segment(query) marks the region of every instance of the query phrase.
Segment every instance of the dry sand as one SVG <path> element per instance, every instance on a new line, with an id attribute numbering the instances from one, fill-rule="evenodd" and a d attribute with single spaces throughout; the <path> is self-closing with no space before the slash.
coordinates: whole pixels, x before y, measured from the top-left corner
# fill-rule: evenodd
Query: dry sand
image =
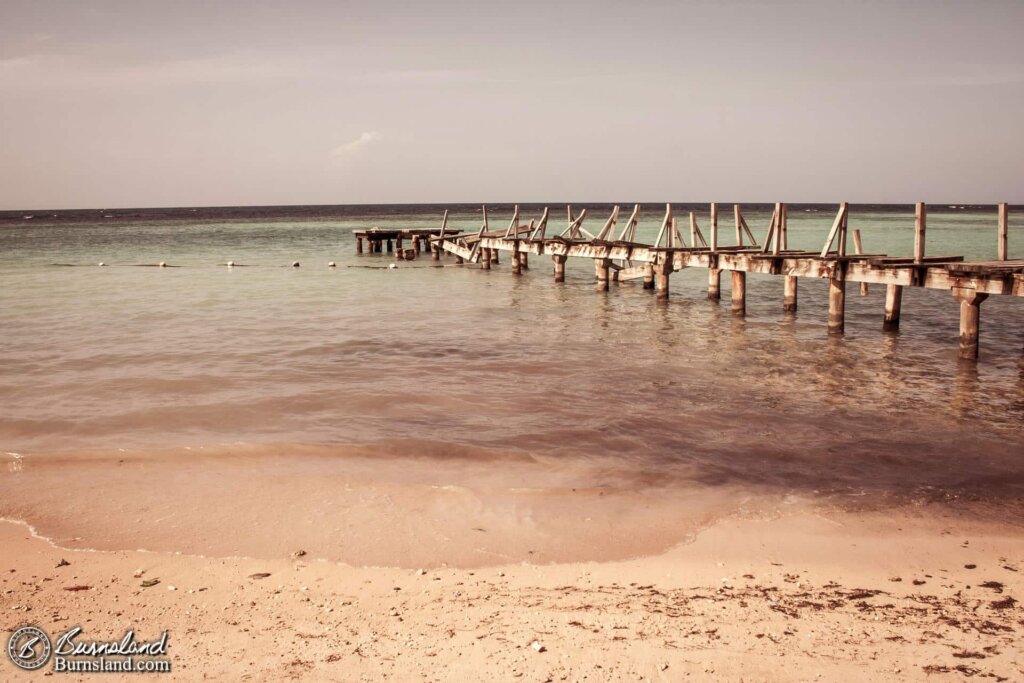
<path id="1" fill-rule="evenodd" d="M 297 557 L 266 560 L 203 557 L 160 552 L 62 550 L 18 522 L 0 522 L 0 627 L 5 631 L 33 621 L 53 634 L 79 624 L 95 639 L 118 637 L 130 626 L 144 639 L 169 629 L 173 674 L 149 677 L 166 680 L 508 681 L 718 680 L 727 681 L 952 681 L 967 678 L 1001 681 L 1024 681 L 1024 611 L 1017 601 L 1024 593 L 1024 545 L 1019 527 L 954 516 L 947 507 L 929 506 L 869 513 L 802 511 L 769 519 L 727 518 L 709 526 L 691 540 L 660 554 L 624 561 L 431 569 L 367 568 Z M 19 672 L 3 657 L 1 680 L 37 680 L 44 674 Z M 52 674 L 70 680 L 96 679 L 97 675 Z M 156 578 L 160 583 L 143 589 L 141 581 Z"/>

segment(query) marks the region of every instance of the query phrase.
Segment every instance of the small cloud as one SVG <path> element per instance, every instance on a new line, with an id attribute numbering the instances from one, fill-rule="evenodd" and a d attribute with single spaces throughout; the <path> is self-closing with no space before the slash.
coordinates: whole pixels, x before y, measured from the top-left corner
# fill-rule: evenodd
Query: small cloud
<path id="1" fill-rule="evenodd" d="M 374 142 L 380 138 L 380 134 L 377 131 L 363 132 L 357 139 L 337 146 L 331 152 L 332 157 L 345 157 Z"/>

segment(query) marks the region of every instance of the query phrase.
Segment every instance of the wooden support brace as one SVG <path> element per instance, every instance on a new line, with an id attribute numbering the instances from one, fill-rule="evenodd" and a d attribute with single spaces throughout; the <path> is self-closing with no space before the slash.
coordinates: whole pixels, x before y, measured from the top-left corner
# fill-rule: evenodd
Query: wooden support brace
<path id="1" fill-rule="evenodd" d="M 698 239 L 703 246 L 707 247 L 708 245 L 701 231 L 700 230 L 696 220 L 695 213 L 691 211 L 689 215 L 690 222 L 691 244 L 692 247 L 696 248 Z"/>
<path id="2" fill-rule="evenodd" d="M 711 251 L 717 251 L 718 247 L 718 211 L 716 203 L 712 202 L 710 205 L 710 247 Z"/>
<path id="3" fill-rule="evenodd" d="M 771 217 L 768 229 L 765 236 L 762 248 L 762 253 L 769 253 L 769 251 L 775 251 L 775 234 L 778 228 L 778 203 L 776 206 Z"/>
<path id="4" fill-rule="evenodd" d="M 848 202 L 842 202 L 839 207 L 836 217 L 828 235 L 825 245 L 820 254 L 821 258 L 826 258 L 828 255 L 837 236 L 840 237 L 840 244 L 836 251 L 841 255 L 845 255 L 845 227 L 846 216 L 848 212 Z"/>
<path id="5" fill-rule="evenodd" d="M 363 238 L 361 237 L 357 237 L 357 254 L 362 254 L 363 252 Z"/>

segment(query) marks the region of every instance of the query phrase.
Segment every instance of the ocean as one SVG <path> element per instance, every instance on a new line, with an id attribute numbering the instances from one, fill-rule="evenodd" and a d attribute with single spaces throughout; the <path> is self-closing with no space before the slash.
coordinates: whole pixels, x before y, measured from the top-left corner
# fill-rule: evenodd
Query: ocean
<path id="1" fill-rule="evenodd" d="M 797 314 L 782 312 L 782 277 L 749 275 L 745 320 L 729 313 L 729 278 L 723 276 L 721 304 L 706 299 L 707 271 L 695 268 L 673 274 L 669 302 L 659 302 L 635 280 L 596 292 L 592 263 L 569 259 L 565 284 L 554 284 L 550 259 L 534 256 L 522 277 L 510 274 L 507 253 L 491 272 L 452 259 L 395 261 L 390 253 L 356 255 L 353 229 L 437 227 L 446 208 L 451 228 L 476 231 L 482 222 L 478 205 L 425 206 L 277 207 L 0 212 L 0 452 L 13 476 L 0 477 L 0 515 L 57 521 L 61 486 L 126 487 L 142 491 L 134 501 L 74 511 L 85 519 L 146 511 L 164 496 L 218 496 L 205 472 L 217 472 L 218 486 L 265 474 L 245 495 L 273 502 L 275 482 L 303 476 L 303 489 L 277 501 L 282 510 L 337 491 L 307 487 L 335 476 L 374 476 L 358 462 L 414 458 L 420 468 L 394 467 L 388 480 L 440 489 L 456 484 L 479 500 L 506 500 L 504 510 L 523 523 L 521 491 L 533 497 L 574 489 L 635 495 L 606 518 L 625 538 L 669 499 L 697 524 L 755 506 L 754 500 L 811 500 L 846 506 L 975 499 L 1000 514 L 1018 514 L 1024 495 L 1024 301 L 993 295 L 981 307 L 981 361 L 957 362 L 958 302 L 947 292 L 906 288 L 900 332 L 882 333 L 884 287 L 872 285 L 867 296 L 848 286 L 844 337 L 826 336 L 827 282 L 801 279 Z M 929 207 L 927 254 L 995 258 L 996 218 L 994 207 Z M 861 230 L 867 253 L 911 254 L 913 241 L 913 206 L 852 206 L 849 226 Z M 789 205 L 789 247 L 820 250 L 836 211 L 830 205 Z M 160 468 L 108 474 L 107 485 L 81 462 L 146 462 L 159 453 Z M 652 242 L 665 207 L 649 204 L 641 212 L 640 240 Z M 336 525 L 321 538 L 324 556 L 351 560 Z M 743 213 L 759 240 L 768 224 L 771 206 L 751 204 Z M 195 538 L 186 549 L 213 553 L 227 525 Z M 720 244 L 734 244 L 731 203 L 720 206 Z M 604 223 L 611 205 L 581 205 L 592 231 Z M 347 515 L 397 504 L 388 497 L 351 503 Z M 676 205 L 677 217 L 695 210 L 703 233 L 708 234 L 708 205 Z M 488 206 L 491 228 L 508 225 L 511 206 Z M 565 204 L 553 205 L 549 234 L 564 230 Z M 1011 211 L 1011 256 L 1023 253 L 1014 226 Z M 304 525 L 328 509 L 314 506 L 301 512 Z M 539 217 L 543 206 L 522 206 L 524 220 Z M 539 559 L 566 559 L 554 547 Z"/>

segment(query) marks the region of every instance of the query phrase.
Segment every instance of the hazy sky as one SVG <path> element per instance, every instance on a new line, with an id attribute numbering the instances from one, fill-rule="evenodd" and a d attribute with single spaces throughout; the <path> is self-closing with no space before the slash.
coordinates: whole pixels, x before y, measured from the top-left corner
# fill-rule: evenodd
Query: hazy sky
<path id="1" fill-rule="evenodd" d="M 347 2 L 0 0 L 0 208 L 31 208 L 469 201 L 915 201 L 960 202 L 1024 201 L 1024 2 L 702 2 Z"/>

